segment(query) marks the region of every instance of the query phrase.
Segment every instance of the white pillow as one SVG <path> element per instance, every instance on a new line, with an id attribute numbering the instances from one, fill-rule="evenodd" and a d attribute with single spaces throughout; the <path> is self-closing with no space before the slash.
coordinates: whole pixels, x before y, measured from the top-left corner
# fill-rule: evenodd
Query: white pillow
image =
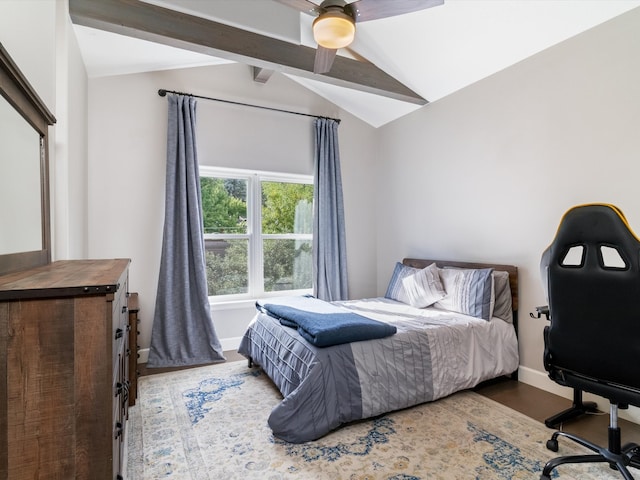
<path id="1" fill-rule="evenodd" d="M 436 263 L 433 263 L 425 268 L 405 277 L 401 280 L 403 289 L 410 304 L 417 308 L 425 308 L 444 298 L 446 293 L 442 284 Z"/>

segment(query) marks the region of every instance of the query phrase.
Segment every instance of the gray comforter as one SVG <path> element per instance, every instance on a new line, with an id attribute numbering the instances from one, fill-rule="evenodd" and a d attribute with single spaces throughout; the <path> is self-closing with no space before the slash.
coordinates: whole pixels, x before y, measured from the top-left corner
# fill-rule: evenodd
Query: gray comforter
<path id="1" fill-rule="evenodd" d="M 513 326 L 499 319 L 483 320 L 432 308 L 417 309 L 389 299 L 378 298 L 339 303 L 345 307 L 364 316 L 393 324 L 398 332 L 390 337 L 318 348 L 305 341 L 295 329 L 283 327 L 274 317 L 258 312 L 245 334 L 238 351 L 262 367 L 282 393 L 284 399 L 272 410 L 268 422 L 275 436 L 293 443 L 301 443 L 319 438 L 343 424 L 440 398 L 462 389 L 471 388 L 482 381 L 514 372 L 518 366 L 518 348 Z"/>

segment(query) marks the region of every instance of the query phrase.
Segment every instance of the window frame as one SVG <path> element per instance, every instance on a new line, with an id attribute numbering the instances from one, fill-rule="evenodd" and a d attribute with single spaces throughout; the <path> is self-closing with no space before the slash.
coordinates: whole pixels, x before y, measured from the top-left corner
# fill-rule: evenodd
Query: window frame
<path id="1" fill-rule="evenodd" d="M 247 293 L 219 295 L 209 295 L 209 303 L 216 304 L 285 295 L 312 294 L 312 288 L 269 292 L 264 291 L 264 261 L 262 244 L 264 239 L 299 239 L 313 241 L 313 234 L 262 234 L 262 195 L 261 186 L 262 182 L 296 183 L 314 185 L 313 175 L 296 174 L 255 170 L 205 166 L 199 165 L 199 177 L 208 177 L 243 180 L 247 180 L 247 234 L 204 234 L 204 239 L 248 239 L 248 284 Z"/>

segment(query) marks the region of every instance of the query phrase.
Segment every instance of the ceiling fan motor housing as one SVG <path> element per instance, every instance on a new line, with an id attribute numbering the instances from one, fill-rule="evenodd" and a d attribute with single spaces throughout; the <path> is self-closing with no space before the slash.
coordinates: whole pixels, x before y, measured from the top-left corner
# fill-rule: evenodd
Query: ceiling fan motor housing
<path id="1" fill-rule="evenodd" d="M 333 49 L 343 48 L 352 43 L 355 33 L 355 20 L 353 8 L 341 0 L 325 0 L 321 5 L 321 14 L 313 21 L 313 30 L 314 38 L 319 45 L 326 48 Z"/>
<path id="2" fill-rule="evenodd" d="M 320 74 L 329 72 L 334 61 L 338 49 L 350 46 L 355 36 L 355 24 L 361 22 L 380 19 L 414 12 L 443 4 L 445 0 L 354 0 L 348 3 L 344 0 L 325 0 L 319 5 L 314 2 L 318 0 L 274 0 L 296 9 L 305 14 L 317 17 L 313 23 L 313 35 L 318 45 L 316 52 L 313 69 L 313 73 Z"/>

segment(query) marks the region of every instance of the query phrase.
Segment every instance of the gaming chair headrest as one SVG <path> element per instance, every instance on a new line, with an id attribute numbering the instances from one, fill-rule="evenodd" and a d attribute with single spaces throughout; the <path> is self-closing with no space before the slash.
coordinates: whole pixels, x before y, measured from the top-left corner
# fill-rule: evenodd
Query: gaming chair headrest
<path id="1" fill-rule="evenodd" d="M 575 267 L 587 267 L 591 269 L 609 269 L 638 271 L 639 265 L 640 240 L 634 234 L 621 210 L 616 205 L 595 203 L 575 206 L 570 209 L 563 215 L 553 241 L 543 253 L 540 264 L 540 272 L 548 301 L 548 275 L 550 267 L 555 268 L 562 266 Z"/>
<path id="2" fill-rule="evenodd" d="M 568 265 L 577 267 L 592 262 L 597 262 L 601 268 L 617 268 L 638 270 L 638 261 L 637 254 L 640 248 L 640 241 L 633 232 L 621 210 L 614 205 L 606 204 L 586 204 L 573 207 L 566 212 L 560 222 L 555 238 L 543 255 L 541 267 L 549 267 L 552 262 L 560 265 L 572 248 L 582 248 L 586 250 L 576 263 Z M 625 264 L 608 265 L 606 255 L 609 250 L 615 250 Z"/>
<path id="3" fill-rule="evenodd" d="M 621 210 L 614 205 L 606 204 L 586 204 L 573 207 L 564 214 L 559 225 L 554 244 L 560 243 L 566 245 L 573 243 L 590 243 L 605 244 L 609 243 L 616 244 L 622 241 L 630 240 L 635 243 L 639 241 L 633 232 Z"/>

